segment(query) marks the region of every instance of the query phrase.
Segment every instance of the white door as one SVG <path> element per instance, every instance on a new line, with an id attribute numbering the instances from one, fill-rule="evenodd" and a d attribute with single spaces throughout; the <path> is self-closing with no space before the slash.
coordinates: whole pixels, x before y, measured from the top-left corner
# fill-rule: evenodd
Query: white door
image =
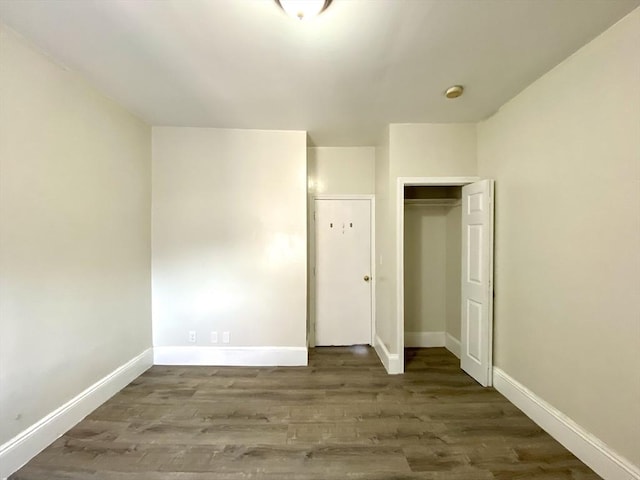
<path id="1" fill-rule="evenodd" d="M 316 318 L 315 341 L 317 346 L 367 344 L 371 343 L 371 218 L 371 201 L 366 199 L 333 200 L 315 199 L 316 263 Z"/>
<path id="2" fill-rule="evenodd" d="M 462 281 L 461 296 L 462 300 L 461 353 L 461 368 L 484 386 L 490 386 L 492 382 L 492 343 L 493 303 L 493 180 L 484 180 L 462 187 Z"/>

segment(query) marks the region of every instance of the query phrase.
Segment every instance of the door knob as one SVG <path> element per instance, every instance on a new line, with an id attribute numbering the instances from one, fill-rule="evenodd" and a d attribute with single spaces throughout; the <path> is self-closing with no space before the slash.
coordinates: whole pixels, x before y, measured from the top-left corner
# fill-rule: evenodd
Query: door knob
<path id="1" fill-rule="evenodd" d="M 370 277 L 367 275 L 364 276 L 364 281 L 367 282 L 370 280 Z"/>

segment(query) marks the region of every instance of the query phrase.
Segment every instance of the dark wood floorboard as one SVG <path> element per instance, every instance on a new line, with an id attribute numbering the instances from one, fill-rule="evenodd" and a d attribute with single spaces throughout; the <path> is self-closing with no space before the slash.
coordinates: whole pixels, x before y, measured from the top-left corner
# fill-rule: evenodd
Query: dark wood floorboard
<path id="1" fill-rule="evenodd" d="M 27 464 L 10 480 L 205 480 L 274 479 L 325 480 L 331 479 L 462 480 L 595 480 L 599 477 L 492 388 L 482 388 L 459 368 L 459 360 L 443 348 L 407 350 L 406 374 L 389 377 L 370 347 L 328 348 L 311 349 L 308 367 L 249 368 L 239 367 L 152 367 Z"/>

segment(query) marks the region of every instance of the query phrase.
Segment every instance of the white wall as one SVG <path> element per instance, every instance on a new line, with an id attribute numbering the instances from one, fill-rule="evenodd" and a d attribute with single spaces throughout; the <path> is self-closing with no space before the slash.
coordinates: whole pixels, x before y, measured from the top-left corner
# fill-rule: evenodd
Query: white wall
<path id="1" fill-rule="evenodd" d="M 476 158 L 476 124 L 391 124 L 390 129 L 390 173 L 392 177 L 409 176 L 425 176 L 429 177 L 448 176 L 475 176 L 477 171 Z"/>
<path id="2" fill-rule="evenodd" d="M 461 262 L 462 256 L 461 252 L 462 230 L 462 209 L 460 205 L 447 209 L 446 216 L 446 249 L 445 253 L 446 259 L 446 313 L 445 332 L 459 342 L 461 335 Z"/>
<path id="3" fill-rule="evenodd" d="M 404 278 L 405 282 L 404 311 L 405 315 L 404 328 L 405 332 L 444 332 L 446 320 L 446 272 L 447 251 L 446 208 L 441 207 L 406 205 L 405 209 L 404 238 Z"/>
<path id="4" fill-rule="evenodd" d="M 375 190 L 375 147 L 310 147 L 308 151 L 309 194 L 373 194 Z"/>
<path id="5" fill-rule="evenodd" d="M 378 283 L 376 293 L 376 329 L 381 342 L 391 354 L 399 354 L 401 349 L 398 338 L 399 332 L 405 326 L 399 325 L 397 307 L 397 261 L 397 185 L 398 177 L 416 176 L 431 177 L 476 176 L 476 124 L 392 124 L 385 132 L 376 151 L 376 186 L 377 212 L 376 223 L 377 275 Z"/>
<path id="6" fill-rule="evenodd" d="M 220 343 L 223 331 L 230 331 L 230 346 L 249 346 L 306 347 L 306 133 L 302 131 L 275 131 L 153 127 L 153 332 L 155 346 L 211 346 L 210 331 L 218 331 Z M 187 334 L 191 329 L 197 332 L 197 343 L 189 344 Z"/>
<path id="7" fill-rule="evenodd" d="M 74 74 L 59 67 L 2 26 L 0 33 L 0 284 L 0 444 L 7 441 L 151 346 L 150 291 L 150 127 L 89 87 Z"/>
<path id="8" fill-rule="evenodd" d="M 495 336 L 494 364 L 638 466 L 640 465 L 640 220 L 640 8 L 635 11 L 522 92 L 493 117 L 479 125 L 479 173 L 496 179 Z"/>
<path id="9" fill-rule="evenodd" d="M 390 173 L 390 128 L 388 127 L 382 130 L 380 141 L 375 150 L 375 192 L 376 202 L 375 223 L 376 267 L 375 290 L 375 328 L 376 342 L 381 343 L 387 351 L 392 347 L 389 341 L 394 338 L 394 331 L 396 325 L 393 321 L 396 309 L 395 276 L 395 268 L 393 247 L 391 243 L 392 237 L 389 233 L 396 227 L 393 222 L 391 197 L 390 186 L 391 182 Z"/>
<path id="10" fill-rule="evenodd" d="M 460 308 L 461 296 L 461 206 L 447 207 L 425 206 L 410 204 L 405 206 L 404 229 L 405 234 L 404 241 L 404 318 L 405 344 L 417 341 L 420 345 L 435 346 L 437 335 L 425 344 L 424 332 L 445 332 L 459 342 L 461 326 Z M 415 332 L 420 332 L 422 337 Z"/>

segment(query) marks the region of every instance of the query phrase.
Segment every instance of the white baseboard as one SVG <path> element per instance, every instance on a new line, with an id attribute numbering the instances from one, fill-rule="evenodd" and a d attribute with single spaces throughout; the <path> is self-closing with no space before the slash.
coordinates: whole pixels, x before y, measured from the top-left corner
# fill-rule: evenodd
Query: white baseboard
<path id="1" fill-rule="evenodd" d="M 602 477 L 607 480 L 640 480 L 640 468 L 618 454 L 596 437 L 497 367 L 493 367 L 493 383 L 495 388 L 536 423 Z"/>
<path id="2" fill-rule="evenodd" d="M 154 365 L 185 365 L 208 366 L 308 366 L 308 347 L 265 347 L 261 346 L 245 347 L 171 346 L 154 347 Z"/>
<path id="3" fill-rule="evenodd" d="M 11 475 L 58 438 L 153 365 L 153 358 L 152 349 L 147 349 L 139 355 L 101 379 L 55 410 L 7 442 L 0 446 L 0 479 Z"/>
<path id="4" fill-rule="evenodd" d="M 403 373 L 404 369 L 400 362 L 400 356 L 397 354 L 391 354 L 388 350 L 384 343 L 378 335 L 376 335 L 374 341 L 374 348 L 379 357 L 383 364 L 388 374 L 396 374 Z"/>
<path id="5" fill-rule="evenodd" d="M 445 332 L 438 332 L 421 331 L 417 332 L 405 332 L 404 337 L 405 347 L 417 347 L 422 348 L 441 347 L 445 347 Z"/>
<path id="6" fill-rule="evenodd" d="M 445 340 L 445 347 L 459 359 L 461 355 L 461 342 L 457 339 L 448 333 L 447 332 Z"/>

